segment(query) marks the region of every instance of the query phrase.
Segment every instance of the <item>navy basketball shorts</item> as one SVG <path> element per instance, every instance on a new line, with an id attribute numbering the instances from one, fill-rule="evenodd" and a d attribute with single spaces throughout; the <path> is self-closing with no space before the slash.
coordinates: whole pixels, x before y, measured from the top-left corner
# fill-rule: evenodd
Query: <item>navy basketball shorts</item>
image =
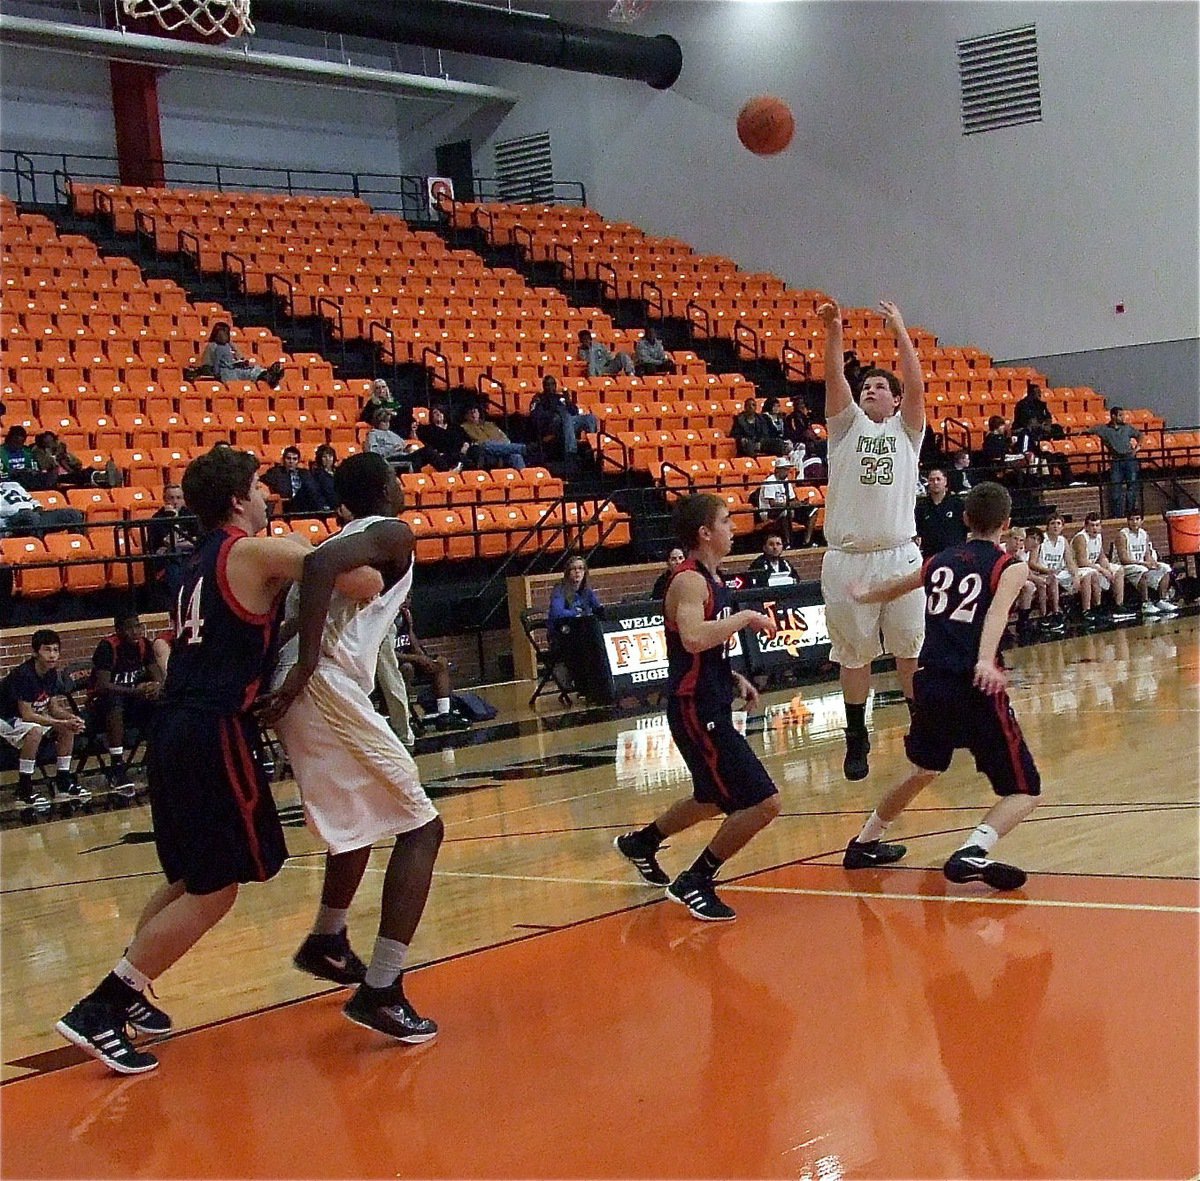
<path id="1" fill-rule="evenodd" d="M 288 856 L 284 836 L 266 776 L 255 756 L 260 740 L 257 723 L 248 715 L 221 716 L 182 708 L 164 707 L 155 720 L 148 743 L 147 768 L 152 818 L 159 861 L 169 882 L 182 881 L 190 894 L 209 894 L 235 883 L 268 880 L 277 874 Z"/>
<path id="2" fill-rule="evenodd" d="M 955 749 L 967 749 L 973 756 L 977 770 L 986 776 L 999 797 L 1017 794 L 1040 795 L 1041 779 L 1006 693 L 990 696 L 973 686 L 969 676 L 919 668 L 914 679 L 914 703 L 911 725 L 904 744 L 908 759 L 918 768 L 941 773 L 949 768 Z"/>
<path id="3" fill-rule="evenodd" d="M 677 697 L 669 700 L 666 713 L 671 734 L 693 778 L 694 798 L 697 802 L 715 805 L 728 814 L 751 807 L 776 794 L 777 788 L 744 736 L 734 727 L 729 706 L 709 706 L 690 697 Z"/>

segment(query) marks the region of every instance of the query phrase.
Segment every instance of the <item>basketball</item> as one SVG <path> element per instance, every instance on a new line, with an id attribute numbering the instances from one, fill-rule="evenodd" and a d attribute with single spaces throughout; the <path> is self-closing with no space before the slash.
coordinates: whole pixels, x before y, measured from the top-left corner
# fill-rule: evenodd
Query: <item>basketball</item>
<path id="1" fill-rule="evenodd" d="M 737 120 L 737 133 L 742 144 L 753 153 L 764 156 L 777 154 L 787 148 L 792 139 L 795 127 L 794 118 L 789 107 L 782 99 L 772 96 L 761 96 L 749 100 L 740 110 Z"/>

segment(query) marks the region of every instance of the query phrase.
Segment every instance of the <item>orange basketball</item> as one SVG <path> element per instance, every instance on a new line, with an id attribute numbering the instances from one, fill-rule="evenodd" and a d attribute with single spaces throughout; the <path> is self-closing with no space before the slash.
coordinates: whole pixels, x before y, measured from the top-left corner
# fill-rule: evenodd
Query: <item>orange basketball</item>
<path id="1" fill-rule="evenodd" d="M 759 155 L 774 155 L 784 150 L 792 140 L 795 127 L 794 118 L 789 107 L 782 99 L 772 96 L 760 96 L 750 100 L 741 108 L 737 120 L 737 131 L 739 139 L 748 150 Z"/>

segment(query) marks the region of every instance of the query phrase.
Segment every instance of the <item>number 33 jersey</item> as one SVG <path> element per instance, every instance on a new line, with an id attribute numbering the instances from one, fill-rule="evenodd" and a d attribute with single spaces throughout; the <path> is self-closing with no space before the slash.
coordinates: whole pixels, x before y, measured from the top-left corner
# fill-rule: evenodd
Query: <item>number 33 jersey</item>
<path id="1" fill-rule="evenodd" d="M 909 431 L 898 413 L 878 424 L 873 421 L 854 403 L 828 420 L 829 477 L 824 531 L 830 548 L 850 552 L 869 552 L 897 547 L 911 541 L 916 534 L 915 506 L 918 484 L 918 459 L 924 431 Z"/>
<path id="2" fill-rule="evenodd" d="M 163 697 L 164 704 L 231 716 L 249 709 L 273 660 L 282 596 L 273 610 L 260 616 L 247 611 L 234 599 L 227 580 L 227 561 L 233 545 L 248 534 L 230 526 L 210 532 L 191 555 L 172 614 L 175 636 Z"/>
<path id="3" fill-rule="evenodd" d="M 991 541 L 972 539 L 942 551 L 926 560 L 921 570 L 926 598 L 925 636 L 918 667 L 971 676 L 977 662 L 983 625 L 1003 572 L 1020 559 L 1006 553 Z"/>

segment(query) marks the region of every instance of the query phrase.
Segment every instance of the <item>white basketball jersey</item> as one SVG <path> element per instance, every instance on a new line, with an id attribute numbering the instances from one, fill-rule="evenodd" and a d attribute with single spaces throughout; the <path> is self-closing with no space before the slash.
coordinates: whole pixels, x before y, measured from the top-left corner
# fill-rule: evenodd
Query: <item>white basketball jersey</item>
<path id="1" fill-rule="evenodd" d="M 1147 558 L 1149 547 L 1149 540 L 1148 533 L 1143 529 L 1133 532 L 1126 527 L 1120 530 L 1125 539 L 1130 562 L 1134 564 L 1144 564 Z"/>
<path id="2" fill-rule="evenodd" d="M 915 490 L 918 484 L 918 459 L 924 431 L 910 432 L 898 413 L 880 423 L 874 423 L 856 403 L 828 420 L 829 481 L 826 499 L 825 534 L 830 548 L 851 552 L 867 552 L 893 548 L 909 542 L 915 535 Z"/>
<path id="3" fill-rule="evenodd" d="M 409 570 L 396 584 L 368 603 L 357 603 L 334 589 L 323 634 L 320 662 L 338 666 L 369 693 L 374 685 L 379 650 L 389 626 L 394 622 L 412 584 L 414 566 L 410 564 Z M 278 685 L 298 658 L 299 636 L 291 638 L 282 650 L 273 682 Z M 379 515 L 354 519 L 345 525 L 337 537 L 360 532 L 379 521 L 390 519 Z M 295 619 L 299 608 L 299 585 L 293 585 L 287 598 L 286 619 Z"/>
<path id="4" fill-rule="evenodd" d="M 1039 548 L 1039 564 L 1048 570 L 1056 572 L 1065 568 L 1066 537 L 1060 534 L 1056 542 L 1047 537 L 1042 542 Z"/>
<path id="5" fill-rule="evenodd" d="M 1086 532 L 1086 530 L 1082 530 L 1075 536 L 1085 538 L 1086 544 L 1086 555 L 1089 563 L 1095 563 L 1101 558 L 1103 547 L 1103 543 L 1102 538 L 1098 535 L 1093 537 Z"/>

